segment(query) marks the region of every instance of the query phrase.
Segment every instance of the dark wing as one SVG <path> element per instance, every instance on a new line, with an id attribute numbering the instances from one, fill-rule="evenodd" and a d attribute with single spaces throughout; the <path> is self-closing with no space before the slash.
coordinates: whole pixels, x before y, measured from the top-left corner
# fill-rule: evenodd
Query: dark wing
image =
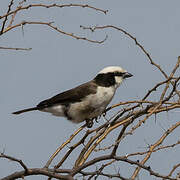
<path id="1" fill-rule="evenodd" d="M 42 109 L 48 107 L 50 107 L 56 104 L 68 105 L 69 103 L 73 103 L 82 101 L 82 99 L 86 96 L 90 94 L 95 94 L 96 92 L 97 85 L 93 82 L 95 81 L 90 81 L 90 82 L 83 84 L 77 87 L 61 93 L 49 99 L 43 101 L 38 104 L 37 107 L 38 109 Z"/>

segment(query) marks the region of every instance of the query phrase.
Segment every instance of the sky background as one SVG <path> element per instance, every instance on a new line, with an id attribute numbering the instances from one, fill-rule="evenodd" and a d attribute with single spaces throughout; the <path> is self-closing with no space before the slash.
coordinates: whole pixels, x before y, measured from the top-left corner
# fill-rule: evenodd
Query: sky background
<path id="1" fill-rule="evenodd" d="M 0 46 L 32 48 L 32 51 L 20 51 L 0 50 L 0 80 L 1 84 L 0 103 L 0 151 L 23 160 L 28 167 L 42 167 L 56 148 L 68 138 L 81 124 L 73 124 L 63 118 L 55 117 L 50 114 L 41 112 L 31 112 L 23 114 L 19 116 L 12 115 L 11 112 L 25 108 L 32 107 L 41 101 L 80 84 L 92 79 L 103 68 L 110 65 L 116 65 L 121 66 L 135 76 L 126 81 L 118 90 L 111 104 L 117 103 L 121 101 L 134 100 L 143 97 L 147 91 L 163 78 L 159 71 L 150 65 L 147 58 L 131 39 L 119 32 L 111 29 L 100 31 L 94 33 L 80 29 L 80 25 L 88 26 L 93 25 L 104 25 L 109 24 L 121 27 L 133 35 L 145 48 L 150 54 L 154 61 L 161 65 L 166 72 L 170 72 L 175 64 L 180 53 L 180 27 L 179 14 L 180 0 L 175 0 L 171 1 L 167 0 L 153 0 L 149 1 L 139 0 L 134 1 L 126 0 L 127 1 L 117 0 L 112 1 L 104 0 L 97 1 L 74 1 L 77 3 L 88 4 L 109 11 L 107 15 L 87 8 L 54 8 L 50 9 L 38 8 L 22 11 L 16 18 L 15 24 L 24 21 L 42 21 L 49 22 L 54 21 L 55 25 L 68 32 L 72 32 L 78 35 L 87 37 L 91 39 L 102 40 L 108 34 L 108 39 L 102 44 L 95 44 L 65 36 L 45 26 L 35 25 L 26 25 L 23 33 L 21 28 L 17 28 L 1 36 L 0 41 Z M 123 155 L 133 152 L 146 150 L 147 144 L 152 144 L 161 136 L 165 129 L 169 128 L 172 123 L 178 121 L 180 116 L 179 110 L 158 117 L 158 122 L 153 121 L 153 118 L 143 126 L 131 137 L 127 138 L 119 153 Z M 165 154 L 158 153 L 152 154 L 152 160 L 146 162 L 156 170 L 163 174 L 168 173 L 174 164 L 180 162 L 180 149 L 178 145 L 173 151 L 173 158 L 172 151 L 165 151 Z M 22 168 L 14 162 L 0 159 L 0 178 Z M 180 132 L 178 128 L 164 143 L 169 144 L 176 142 L 180 136 Z M 5 0 L 1 0 L 0 5 L 0 15 L 5 14 L 9 1 Z M 139 179 L 156 179 L 143 170 Z M 130 176 L 132 171 L 128 169 L 122 168 L 122 176 Z M 28 177 L 25 179 L 45 179 L 40 177 Z M 68 3 L 73 1 L 55 1 L 59 3 Z M 40 1 L 49 5 L 51 1 Z M 157 100 L 158 95 L 154 95 L 152 99 Z M 38 1 L 27 1 L 31 4 Z"/>

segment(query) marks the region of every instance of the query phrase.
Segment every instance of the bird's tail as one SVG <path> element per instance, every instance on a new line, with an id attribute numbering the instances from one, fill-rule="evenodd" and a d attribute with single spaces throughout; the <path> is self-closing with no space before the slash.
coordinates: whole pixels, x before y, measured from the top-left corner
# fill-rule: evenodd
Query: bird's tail
<path id="1" fill-rule="evenodd" d="M 16 114 L 17 115 L 22 113 L 31 111 L 38 110 L 38 108 L 37 107 L 33 107 L 33 108 L 24 109 L 19 111 L 14 112 L 11 114 Z"/>

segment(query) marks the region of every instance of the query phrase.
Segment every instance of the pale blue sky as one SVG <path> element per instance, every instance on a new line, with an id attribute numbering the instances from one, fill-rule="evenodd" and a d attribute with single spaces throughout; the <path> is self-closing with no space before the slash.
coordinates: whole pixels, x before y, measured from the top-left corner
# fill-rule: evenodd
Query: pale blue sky
<path id="1" fill-rule="evenodd" d="M 156 0 L 147 1 L 141 0 L 132 1 L 128 0 L 124 1 L 120 0 L 113 1 L 103 0 L 97 1 L 75 1 L 109 10 L 108 15 L 89 9 L 77 8 L 51 9 L 35 8 L 31 10 L 25 11 L 18 15 L 16 22 L 27 21 L 37 21 L 41 20 L 46 22 L 55 21 L 55 25 L 68 32 L 72 32 L 93 39 L 101 40 L 108 34 L 108 40 L 103 44 L 94 44 L 79 40 L 76 40 L 58 33 L 46 27 L 38 25 L 26 25 L 24 28 L 24 37 L 21 28 L 18 28 L 1 36 L 0 46 L 4 46 L 32 48 L 32 51 L 16 51 L 0 50 L 0 80 L 1 84 L 0 103 L 1 110 L 0 143 L 0 152 L 5 148 L 5 153 L 23 160 L 29 167 L 41 167 L 60 144 L 70 136 L 80 125 L 73 124 L 63 118 L 58 118 L 46 113 L 38 112 L 32 112 L 23 114 L 19 116 L 12 115 L 11 112 L 21 109 L 34 106 L 41 101 L 63 91 L 87 81 L 91 79 L 103 68 L 109 65 L 120 65 L 134 75 L 119 88 L 116 95 L 113 100 L 112 104 L 120 101 L 133 100 L 141 97 L 156 83 L 164 78 L 154 67 L 150 65 L 147 58 L 131 39 L 116 30 L 110 30 L 98 31 L 94 33 L 80 29 L 79 25 L 103 25 L 110 24 L 121 27 L 131 33 L 148 51 L 151 55 L 154 61 L 160 64 L 164 68 L 166 72 L 170 72 L 180 54 L 180 28 L 179 13 L 180 1 Z M 134 134 L 134 138 L 128 137 L 121 149 L 120 153 L 124 154 L 138 150 L 143 152 L 148 143 L 152 145 L 163 132 L 162 126 L 166 130 L 172 122 L 179 120 L 179 113 L 177 109 L 176 112 L 165 115 L 161 115 L 158 119 L 158 123 L 153 122 L 153 118 L 143 126 Z M 180 161 L 179 150 L 178 146 L 173 152 L 173 158 L 168 150 L 165 155 L 168 159 L 168 163 L 160 153 L 152 156 L 153 161 L 152 165 L 153 169 L 162 172 L 169 172 L 170 168 L 176 163 Z M 0 159 L 0 178 L 13 172 L 22 169 L 15 163 Z M 4 14 L 7 10 L 8 0 L 1 0 L 0 5 L 0 15 Z M 177 141 L 180 135 L 179 128 L 165 143 L 172 143 Z M 155 179 L 146 172 L 144 170 L 139 178 L 148 180 Z M 130 171 L 122 168 L 122 175 L 126 176 L 130 175 Z M 28 177 L 25 179 L 44 179 L 40 177 Z M 151 164 L 149 160 L 146 165 Z M 63 1 L 57 1 L 59 4 Z M 157 95 L 152 98 L 156 99 Z M 37 1 L 29 1 L 33 3 Z"/>

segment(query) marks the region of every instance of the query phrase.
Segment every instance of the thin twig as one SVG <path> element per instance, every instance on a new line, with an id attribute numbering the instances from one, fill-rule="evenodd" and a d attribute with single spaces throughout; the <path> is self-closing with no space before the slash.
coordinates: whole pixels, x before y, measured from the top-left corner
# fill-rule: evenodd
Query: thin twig
<path id="1" fill-rule="evenodd" d="M 84 124 L 83 126 L 82 126 L 70 136 L 70 138 L 59 147 L 57 149 L 50 158 L 47 162 L 45 166 L 44 167 L 44 168 L 48 168 L 51 163 L 53 160 L 57 155 L 65 146 L 71 142 L 74 137 L 82 131 L 85 126 Z"/>
<path id="2" fill-rule="evenodd" d="M 19 27 L 23 26 L 27 24 L 40 25 L 45 25 L 56 31 L 60 33 L 74 38 L 78 40 L 82 40 L 94 43 L 102 44 L 103 43 L 107 40 L 107 36 L 102 40 L 101 41 L 88 39 L 89 38 L 74 35 L 73 33 L 69 33 L 64 31 L 57 27 L 52 25 L 53 22 L 40 22 L 32 21 L 34 22 L 28 21 L 24 21 L 20 23 L 10 27 L 6 28 L 3 32 L 3 33 L 7 33 L 9 31 L 18 27 Z"/>
<path id="3" fill-rule="evenodd" d="M 163 142 L 169 134 L 173 131 L 178 127 L 180 126 L 180 121 L 178 122 L 173 125 L 168 129 L 167 130 L 160 138 L 160 139 L 156 141 L 153 145 L 150 146 L 149 151 L 145 157 L 145 158 L 140 162 L 143 166 L 145 163 L 150 157 L 154 149 L 158 146 L 163 143 Z M 131 175 L 132 180 L 136 178 L 141 168 L 142 167 L 137 167 L 132 176 Z"/>
<path id="4" fill-rule="evenodd" d="M 5 18 L 3 22 L 2 27 L 0 33 L 0 35 L 2 35 L 4 30 L 7 19 L 8 19 L 6 15 Z M 11 10 L 11 6 L 12 8 L 13 2 L 15 0 L 11 0 L 9 6 L 8 5 L 7 15 Z M 0 17 L 0 19 L 1 19 L 1 18 Z"/>
<path id="5" fill-rule="evenodd" d="M 98 26 L 90 27 L 86 27 L 81 25 L 80 27 L 83 29 L 88 29 L 92 31 L 93 33 L 96 30 L 98 30 L 110 28 L 115 29 L 122 32 L 123 33 L 135 41 L 135 44 L 145 53 L 149 60 L 151 64 L 155 66 L 155 67 L 159 69 L 160 72 L 164 75 L 167 80 L 168 78 L 168 76 L 167 75 L 158 64 L 153 61 L 149 53 L 145 49 L 139 42 L 140 41 L 137 41 L 136 37 L 135 37 L 128 32 L 123 29 L 112 25 Z"/>
<path id="6" fill-rule="evenodd" d="M 24 169 L 26 173 L 28 172 L 28 168 L 27 167 L 23 162 L 22 160 L 15 158 L 11 156 L 6 155 L 3 153 L 1 153 L 0 156 L 0 158 L 3 158 L 8 159 L 12 161 L 18 162 Z"/>
<path id="7" fill-rule="evenodd" d="M 87 4 L 72 4 L 74 3 L 68 4 L 58 4 L 54 3 L 49 5 L 43 4 L 30 4 L 26 6 L 21 6 L 17 7 L 17 9 L 13 11 L 10 12 L 9 10 L 5 15 L 0 16 L 0 19 L 5 18 L 3 17 L 7 18 L 8 16 L 18 12 L 19 11 L 25 10 L 36 7 L 51 8 L 56 7 L 60 8 L 71 7 L 79 7 L 92 9 L 103 13 L 106 14 L 107 14 L 108 10 L 105 10 L 91 6 Z"/>
<path id="8" fill-rule="evenodd" d="M 180 141 L 178 141 L 175 143 L 170 145 L 162 146 L 159 147 L 153 150 L 150 152 L 156 152 L 160 150 L 172 148 L 180 144 Z M 143 155 L 149 153 L 150 151 L 148 150 L 149 151 L 142 152 L 138 152 L 129 154 L 124 157 L 128 157 L 127 158 L 132 156 Z"/>
<path id="9" fill-rule="evenodd" d="M 172 169 L 168 175 L 168 176 L 172 176 L 173 172 L 179 167 L 180 167 L 180 163 L 179 163 L 175 165 L 174 165 Z"/>
<path id="10" fill-rule="evenodd" d="M 25 50 L 28 51 L 33 49 L 31 48 L 20 48 L 6 47 L 0 47 L 0 49 L 7 50 Z"/>

